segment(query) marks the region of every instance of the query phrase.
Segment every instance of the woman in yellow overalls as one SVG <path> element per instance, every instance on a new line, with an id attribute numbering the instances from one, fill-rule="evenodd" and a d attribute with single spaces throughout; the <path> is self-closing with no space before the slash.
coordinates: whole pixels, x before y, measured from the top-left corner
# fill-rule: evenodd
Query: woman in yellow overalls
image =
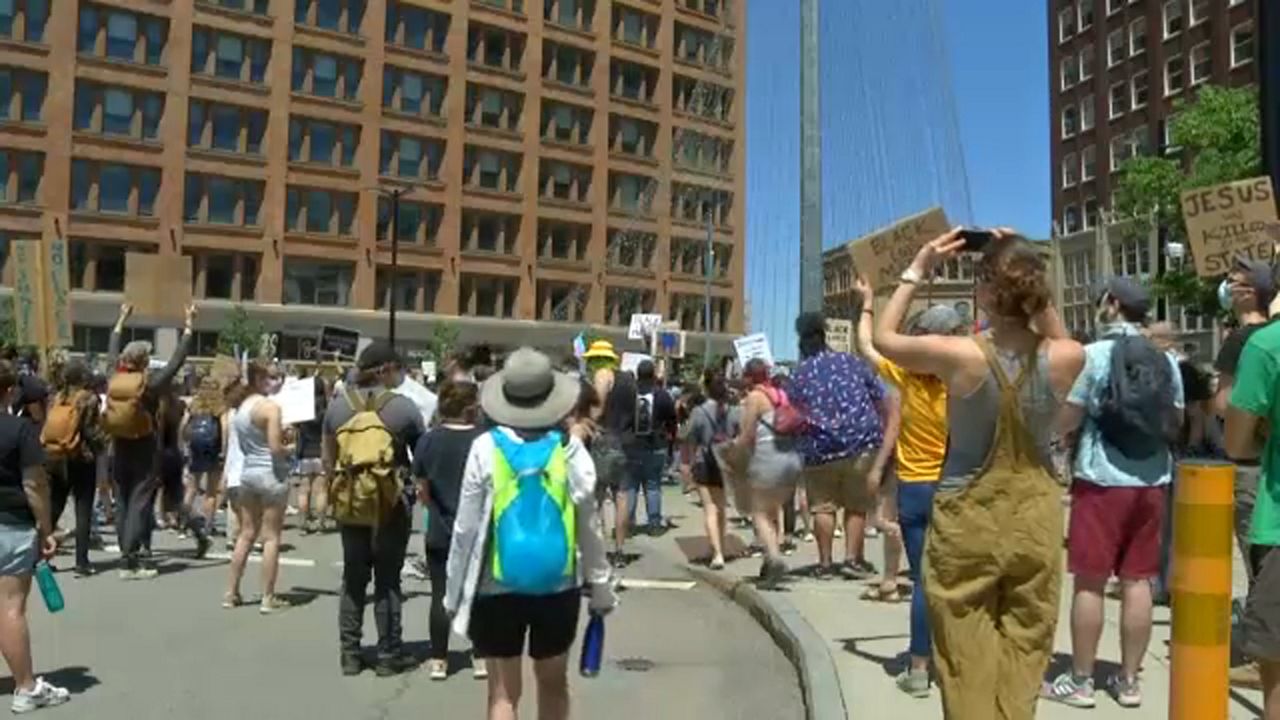
<path id="1" fill-rule="evenodd" d="M 932 276 L 935 265 L 972 248 L 967 234 L 955 229 L 922 247 L 878 319 L 874 341 L 877 351 L 909 371 L 939 376 L 948 384 L 948 416 L 966 418 L 964 423 L 951 423 L 947 452 L 926 541 L 923 581 L 934 639 L 933 654 L 946 717 L 950 720 L 1020 720 L 1034 717 L 1040 683 L 1052 653 L 1062 574 L 1062 517 L 1059 485 L 1052 479 L 1049 445 L 1057 407 L 1084 364 L 1083 348 L 1069 338 L 1052 308 L 1044 256 L 1012 231 L 995 231 L 977 263 L 977 304 L 991 327 L 972 338 L 934 335 L 908 336 L 898 332 L 919 283 Z"/>

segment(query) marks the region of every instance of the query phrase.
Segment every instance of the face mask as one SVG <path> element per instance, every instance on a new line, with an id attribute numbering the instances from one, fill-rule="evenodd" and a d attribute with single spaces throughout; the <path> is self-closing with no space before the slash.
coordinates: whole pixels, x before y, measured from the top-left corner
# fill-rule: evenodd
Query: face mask
<path id="1" fill-rule="evenodd" d="M 1218 285 L 1217 293 L 1218 301 L 1221 308 L 1225 311 L 1229 311 L 1233 309 L 1233 299 L 1231 294 L 1229 281 L 1225 279 Z"/>

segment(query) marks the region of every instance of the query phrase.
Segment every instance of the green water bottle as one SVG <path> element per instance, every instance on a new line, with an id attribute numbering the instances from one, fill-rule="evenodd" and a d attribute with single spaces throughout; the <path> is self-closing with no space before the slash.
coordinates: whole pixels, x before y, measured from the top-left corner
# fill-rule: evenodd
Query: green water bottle
<path id="1" fill-rule="evenodd" d="M 40 562 L 35 569 L 35 575 L 38 586 L 47 609 L 51 613 L 57 613 L 65 609 L 65 601 L 57 582 L 52 567 L 46 562 Z"/>

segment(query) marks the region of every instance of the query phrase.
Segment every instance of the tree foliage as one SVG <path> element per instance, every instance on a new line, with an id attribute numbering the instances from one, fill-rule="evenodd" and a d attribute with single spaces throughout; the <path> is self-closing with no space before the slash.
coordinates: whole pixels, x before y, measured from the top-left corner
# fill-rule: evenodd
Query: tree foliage
<path id="1" fill-rule="evenodd" d="M 460 331 L 456 324 L 448 322 L 437 322 L 433 327 L 431 336 L 427 341 L 427 351 L 431 358 L 438 363 L 445 363 L 457 345 Z"/>
<path id="2" fill-rule="evenodd" d="M 217 349 L 220 354 L 233 355 L 237 347 L 241 351 L 249 351 L 253 354 L 257 354 L 265 328 L 262 322 L 253 320 L 243 306 L 237 305 L 232 310 L 226 322 L 219 332 L 217 342 Z"/>
<path id="3" fill-rule="evenodd" d="M 1193 100 L 1179 99 L 1169 122 L 1170 146 L 1163 156 L 1135 156 L 1120 166 L 1113 207 L 1116 221 L 1127 223 L 1129 233 L 1146 237 L 1156 225 L 1164 228 L 1170 241 L 1186 243 L 1187 234 L 1179 206 L 1182 191 L 1255 177 L 1262 174 L 1260 117 L 1257 89 L 1205 86 L 1198 91 Z M 1216 283 L 1199 278 L 1194 271 L 1193 263 L 1189 257 L 1182 267 L 1169 269 L 1152 283 L 1155 294 L 1199 314 L 1216 314 L 1218 310 L 1215 291 Z"/>

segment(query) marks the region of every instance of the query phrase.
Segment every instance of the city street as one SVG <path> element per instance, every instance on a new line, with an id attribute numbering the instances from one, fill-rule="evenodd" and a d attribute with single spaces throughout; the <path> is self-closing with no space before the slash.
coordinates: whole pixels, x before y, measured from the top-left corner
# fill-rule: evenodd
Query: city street
<path id="1" fill-rule="evenodd" d="M 227 577 L 226 559 L 191 560 L 191 543 L 166 532 L 157 533 L 155 543 L 163 574 L 153 581 L 122 582 L 111 569 L 84 581 L 59 573 L 68 608 L 55 618 L 47 614 L 36 590 L 30 600 L 36 672 L 74 692 L 69 705 L 40 712 L 42 718 L 223 720 L 238 717 L 309 720 L 324 718 L 385 719 L 435 717 L 482 718 L 485 684 L 472 678 L 466 653 L 453 652 L 451 679 L 433 684 L 421 670 L 387 680 L 368 672 L 352 679 L 340 676 L 336 643 L 340 545 L 336 535 L 305 537 L 291 527 L 285 541 L 294 545 L 282 561 L 279 589 L 300 605 L 276 616 L 259 616 L 256 604 L 229 611 L 219 607 Z M 581 679 L 576 670 L 578 648 L 574 647 L 571 680 L 575 718 L 802 718 L 803 705 L 794 669 L 763 630 L 745 612 L 700 585 L 691 589 L 639 589 L 623 592 L 621 608 L 607 622 L 606 667 L 597 679 Z M 405 639 L 415 656 L 425 657 L 430 583 L 406 578 Z M 668 561 L 651 552 L 627 570 L 629 579 L 686 580 L 687 575 Z M 258 564 L 249 564 L 243 591 L 248 600 L 258 597 Z M 524 707 L 527 717 L 535 716 L 532 677 L 527 675 Z M 366 645 L 374 640 L 372 613 L 365 623 Z M 113 555 L 98 551 L 92 557 L 103 566 Z M 414 534 L 410 548 L 421 548 L 421 535 Z M 70 568 L 70 556 L 61 556 L 59 566 Z M 455 639 L 455 650 L 466 650 L 465 641 Z M 213 555 L 224 555 L 219 537 Z M 7 677 L 0 693 L 12 692 Z"/>

